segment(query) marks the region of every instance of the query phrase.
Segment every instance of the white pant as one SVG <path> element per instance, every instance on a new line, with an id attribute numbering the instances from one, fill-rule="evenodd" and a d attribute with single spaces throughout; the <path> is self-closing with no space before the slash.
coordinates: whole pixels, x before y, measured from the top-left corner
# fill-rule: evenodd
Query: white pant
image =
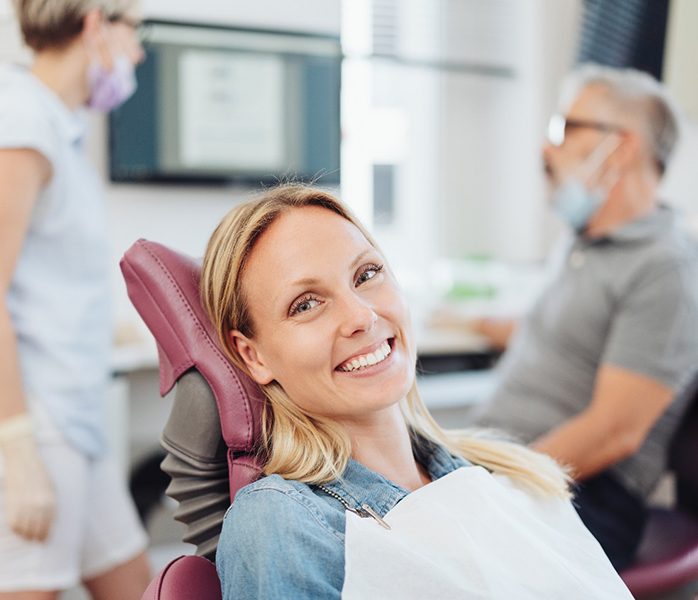
<path id="1" fill-rule="evenodd" d="M 32 407 L 40 453 L 52 479 L 57 498 L 56 516 L 48 538 L 43 542 L 28 541 L 14 534 L 7 525 L 4 514 L 4 481 L 2 459 L 0 455 L 0 591 L 41 590 L 64 590 L 132 559 L 144 550 L 147 544 L 146 536 L 125 485 L 112 460 L 108 457 L 95 460 L 86 457 L 66 441 L 41 408 Z"/>

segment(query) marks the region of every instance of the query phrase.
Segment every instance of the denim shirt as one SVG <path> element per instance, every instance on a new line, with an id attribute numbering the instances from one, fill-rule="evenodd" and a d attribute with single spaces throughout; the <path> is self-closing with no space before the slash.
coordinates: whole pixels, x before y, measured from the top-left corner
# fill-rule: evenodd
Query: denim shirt
<path id="1" fill-rule="evenodd" d="M 277 475 L 267 476 L 241 489 L 225 517 L 217 552 L 216 564 L 222 587 L 224 600 L 273 599 L 340 599 L 344 578 L 345 510 L 350 509 L 365 514 L 364 504 L 382 517 L 407 495 L 408 491 L 354 460 L 350 460 L 342 478 L 319 487 L 285 479 Z M 461 458 L 452 456 L 442 447 L 424 441 L 413 445 L 415 456 L 434 481 L 469 463 Z"/>

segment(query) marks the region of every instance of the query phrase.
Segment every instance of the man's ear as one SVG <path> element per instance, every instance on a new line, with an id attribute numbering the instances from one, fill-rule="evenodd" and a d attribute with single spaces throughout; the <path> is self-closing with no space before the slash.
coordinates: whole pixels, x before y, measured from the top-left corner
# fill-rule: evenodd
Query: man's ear
<path id="1" fill-rule="evenodd" d="M 255 341 L 247 337 L 238 330 L 234 330 L 229 333 L 231 343 L 243 360 L 248 369 L 253 380 L 260 385 L 265 385 L 274 380 L 273 375 L 270 370 L 266 365 L 264 360 L 259 351 Z"/>
<path id="2" fill-rule="evenodd" d="M 639 159 L 643 142 L 639 134 L 633 131 L 623 132 L 621 143 L 612 157 L 617 168 L 622 168 L 627 167 Z"/>

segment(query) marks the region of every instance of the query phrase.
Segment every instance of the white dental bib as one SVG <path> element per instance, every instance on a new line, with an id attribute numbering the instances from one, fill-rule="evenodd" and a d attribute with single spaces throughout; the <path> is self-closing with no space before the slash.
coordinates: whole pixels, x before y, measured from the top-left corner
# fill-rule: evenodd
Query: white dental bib
<path id="1" fill-rule="evenodd" d="M 578 600 L 633 599 L 596 541 L 584 526 L 569 502 L 556 499 L 541 499 L 521 490 L 506 477 L 492 475 L 482 467 L 462 467 L 408 495 L 383 517 L 392 529 L 386 530 L 374 519 L 361 517 L 351 512 L 346 512 L 345 577 L 342 600 L 399 598 L 403 600 L 446 599 L 503 599 L 532 600 L 551 599 Z"/>

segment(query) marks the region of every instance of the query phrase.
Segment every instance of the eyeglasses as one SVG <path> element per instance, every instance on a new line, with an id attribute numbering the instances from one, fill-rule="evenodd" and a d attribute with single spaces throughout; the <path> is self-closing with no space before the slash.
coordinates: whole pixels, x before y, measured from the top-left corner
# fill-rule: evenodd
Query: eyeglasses
<path id="1" fill-rule="evenodd" d="M 106 20 L 110 23 L 121 23 L 126 25 L 130 27 L 135 30 L 138 30 L 142 25 L 142 21 L 138 19 L 121 14 L 115 14 L 108 16 Z"/>
<path id="2" fill-rule="evenodd" d="M 108 16 L 106 20 L 110 23 L 120 23 L 127 26 L 133 30 L 140 44 L 147 42 L 150 31 L 148 26 L 142 20 L 119 14 Z"/>
<path id="3" fill-rule="evenodd" d="M 570 130 L 576 128 L 586 128 L 606 132 L 623 132 L 624 130 L 621 126 L 589 120 L 577 119 L 568 118 L 560 114 L 556 114 L 551 117 L 548 125 L 547 134 L 547 138 L 551 145 L 556 146 L 562 146 Z"/>

